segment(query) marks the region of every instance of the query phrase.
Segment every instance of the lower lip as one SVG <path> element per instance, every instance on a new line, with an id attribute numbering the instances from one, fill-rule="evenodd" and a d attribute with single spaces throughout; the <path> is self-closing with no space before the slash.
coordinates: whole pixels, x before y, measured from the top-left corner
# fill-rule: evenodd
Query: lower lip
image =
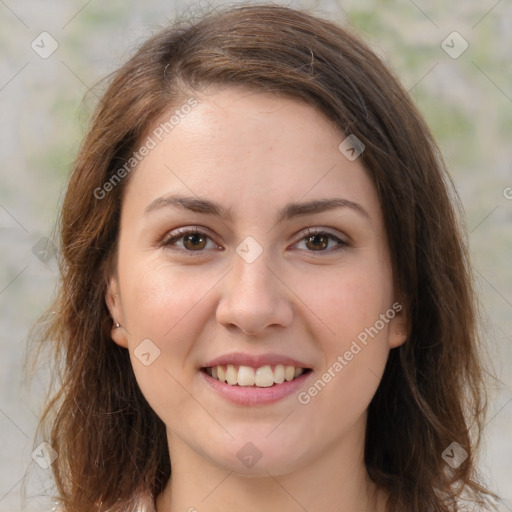
<path id="1" fill-rule="evenodd" d="M 200 370 L 200 372 L 210 386 L 224 398 L 236 404 L 248 406 L 274 403 L 298 391 L 313 372 L 310 371 L 302 375 L 291 381 L 286 381 L 280 384 L 275 384 L 272 386 L 264 388 L 244 386 L 233 386 L 210 377 L 206 372 Z"/>

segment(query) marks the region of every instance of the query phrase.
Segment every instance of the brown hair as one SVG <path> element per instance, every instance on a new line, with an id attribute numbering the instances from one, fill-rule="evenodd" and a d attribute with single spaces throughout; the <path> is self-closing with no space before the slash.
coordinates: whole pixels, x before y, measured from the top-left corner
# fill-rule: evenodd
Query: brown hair
<path id="1" fill-rule="evenodd" d="M 346 135 L 353 134 L 365 144 L 362 162 L 375 184 L 384 216 L 396 288 L 410 320 L 408 342 L 390 352 L 383 378 L 369 408 L 364 462 L 371 478 L 389 493 L 388 511 L 458 511 L 457 499 L 469 493 L 474 502 L 484 504 L 489 493 L 476 482 L 476 456 L 487 403 L 483 385 L 485 373 L 480 358 L 476 301 L 463 228 L 458 216 L 459 200 L 430 132 L 400 83 L 367 46 L 348 29 L 303 11 L 271 4 L 227 7 L 204 15 L 198 20 L 181 20 L 150 38 L 116 74 L 100 101 L 75 163 L 61 212 L 61 287 L 42 337 L 53 345 L 62 385 L 45 410 L 41 425 L 51 427 L 48 440 L 59 455 L 52 468 L 65 511 L 133 511 L 139 498 L 153 499 L 162 491 L 171 473 L 165 426 L 149 406 L 136 383 L 127 351 L 110 340 L 111 319 L 105 303 L 106 275 L 115 259 L 122 193 L 130 177 L 123 178 L 102 200 L 94 194 L 126 163 L 160 114 L 211 85 L 244 86 L 304 101 L 318 109 Z M 453 441 L 462 446 L 469 456 L 459 467 L 451 470 L 441 456 Z"/>

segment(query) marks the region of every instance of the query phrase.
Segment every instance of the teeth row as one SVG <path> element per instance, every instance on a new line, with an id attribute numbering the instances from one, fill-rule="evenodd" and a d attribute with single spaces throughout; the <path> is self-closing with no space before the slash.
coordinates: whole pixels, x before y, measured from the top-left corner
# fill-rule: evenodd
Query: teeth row
<path id="1" fill-rule="evenodd" d="M 246 366 L 239 366 L 238 369 L 233 365 L 211 367 L 207 369 L 207 373 L 214 378 L 222 382 L 225 382 L 231 385 L 265 387 L 269 387 L 275 384 L 279 384 L 285 381 L 290 381 L 302 374 L 304 370 L 300 368 L 278 364 L 273 371 L 270 365 L 263 366 L 256 369 Z"/>

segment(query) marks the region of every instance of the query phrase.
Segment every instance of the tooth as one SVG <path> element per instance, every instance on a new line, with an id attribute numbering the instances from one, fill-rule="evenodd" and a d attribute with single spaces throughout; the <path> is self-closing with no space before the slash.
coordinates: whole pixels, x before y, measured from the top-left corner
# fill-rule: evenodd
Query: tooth
<path id="1" fill-rule="evenodd" d="M 275 366 L 274 377 L 274 382 L 278 384 L 284 382 L 285 378 L 285 370 L 284 365 L 280 364 L 279 364 Z"/>
<path id="2" fill-rule="evenodd" d="M 274 376 L 271 367 L 268 365 L 261 367 L 256 370 L 255 378 L 255 382 L 256 386 L 261 387 L 269 387 L 273 385 L 274 381 Z"/>
<path id="3" fill-rule="evenodd" d="M 238 386 L 253 386 L 255 383 L 255 372 L 252 367 L 244 366 L 240 366 L 238 372 Z"/>
<path id="4" fill-rule="evenodd" d="M 304 373 L 304 369 L 288 365 L 277 364 L 273 372 L 270 365 L 263 366 L 256 369 L 246 366 L 239 366 L 238 368 L 234 365 L 230 365 L 224 366 L 220 365 L 208 368 L 207 373 L 214 378 L 222 382 L 226 382 L 231 385 L 248 386 L 267 387 L 271 387 L 274 383 L 279 384 L 285 381 L 290 381 Z"/>
<path id="5" fill-rule="evenodd" d="M 233 365 L 227 365 L 227 368 L 225 377 L 228 384 L 232 385 L 236 385 L 237 383 L 238 373 Z"/>

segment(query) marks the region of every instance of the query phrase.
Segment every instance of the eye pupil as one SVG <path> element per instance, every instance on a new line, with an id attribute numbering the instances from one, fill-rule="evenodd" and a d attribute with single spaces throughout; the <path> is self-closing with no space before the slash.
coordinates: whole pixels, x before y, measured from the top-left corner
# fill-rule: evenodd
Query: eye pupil
<path id="1" fill-rule="evenodd" d="M 185 247 L 189 248 L 191 247 L 187 247 L 187 242 L 192 242 L 192 248 L 195 249 L 200 249 L 204 248 L 205 242 L 205 237 L 199 234 L 190 234 L 184 237 L 184 243 Z M 204 242 L 199 246 L 193 242 L 198 240 L 196 239 L 202 240 Z"/>
<path id="2" fill-rule="evenodd" d="M 313 247 L 318 248 L 322 248 L 322 249 L 328 246 L 328 239 L 329 238 L 324 235 L 320 234 L 315 234 L 317 235 L 311 235 L 308 239 L 308 243 L 311 242 L 313 243 Z M 321 242 L 319 243 L 313 241 L 319 239 L 323 239 L 323 243 Z"/>

